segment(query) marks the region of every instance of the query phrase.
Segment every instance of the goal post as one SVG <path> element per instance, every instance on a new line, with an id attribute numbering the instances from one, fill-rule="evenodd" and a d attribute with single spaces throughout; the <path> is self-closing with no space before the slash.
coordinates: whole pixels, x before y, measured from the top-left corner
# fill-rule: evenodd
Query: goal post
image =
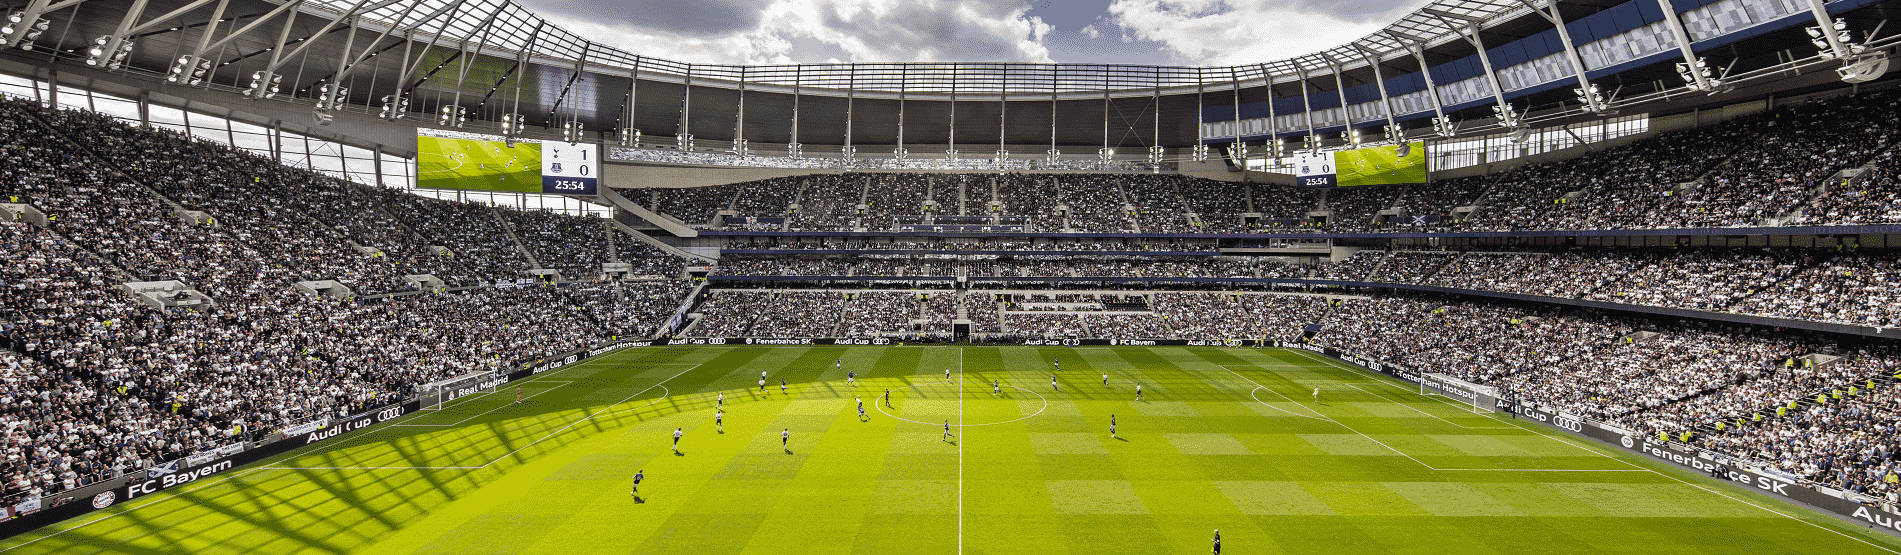
<path id="1" fill-rule="evenodd" d="M 1469 406 L 1476 413 L 1496 413 L 1498 395 L 1495 387 L 1471 383 L 1446 374 L 1430 373 L 1422 374 L 1419 383 L 1421 395 L 1450 397 Z"/>
<path id="2" fill-rule="evenodd" d="M 420 410 L 440 410 L 452 400 L 478 394 L 492 392 L 504 379 L 500 373 L 486 370 L 466 374 L 426 384 L 419 389 Z"/>

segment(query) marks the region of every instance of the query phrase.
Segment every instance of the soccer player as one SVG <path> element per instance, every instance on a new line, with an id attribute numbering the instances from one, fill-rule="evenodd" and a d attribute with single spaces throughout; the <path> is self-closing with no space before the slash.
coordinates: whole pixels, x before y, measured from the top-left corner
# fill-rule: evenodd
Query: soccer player
<path id="1" fill-rule="evenodd" d="M 954 434 L 951 433 L 951 429 L 950 425 L 947 419 L 944 424 L 943 431 L 943 436 L 942 438 L 945 442 L 954 437 Z"/>
<path id="2" fill-rule="evenodd" d="M 718 432 L 723 433 L 723 410 L 716 410 L 715 419 L 716 424 L 716 428 Z"/>
<path id="3" fill-rule="evenodd" d="M 951 380 L 951 373 L 950 369 L 946 368 L 944 372 L 947 381 Z"/>
<path id="4" fill-rule="evenodd" d="M 1142 401 L 1143 399 L 1142 387 L 1139 383 L 1135 385 L 1136 401 Z"/>
<path id="5" fill-rule="evenodd" d="M 1111 416 L 1111 422 L 1109 428 L 1112 438 L 1116 438 L 1116 418 L 1113 413 Z"/>
<path id="6" fill-rule="evenodd" d="M 993 395 L 1000 396 L 1000 382 L 993 379 Z"/>
<path id="7" fill-rule="evenodd" d="M 633 478 L 632 490 L 629 495 L 638 495 L 638 487 L 644 478 L 644 470 L 639 470 Z"/>
<path id="8" fill-rule="evenodd" d="M 1218 529 L 1214 531 L 1213 544 L 1213 553 L 1217 555 L 1221 553 L 1221 537 Z"/>
<path id="9" fill-rule="evenodd" d="M 1060 391 L 1057 381 L 1056 377 L 1052 374 L 1051 382 L 1053 391 Z"/>
<path id="10" fill-rule="evenodd" d="M 861 421 L 865 420 L 867 418 L 865 409 L 863 407 L 861 402 L 857 408 L 858 415 Z"/>
<path id="11" fill-rule="evenodd" d="M 782 450 L 786 450 L 789 451 L 789 428 L 784 428 L 786 429 L 782 429 Z"/>
<path id="12" fill-rule="evenodd" d="M 847 373 L 847 378 L 848 386 L 852 386 L 855 387 L 855 371 Z"/>
<path id="13" fill-rule="evenodd" d="M 1102 381 L 1103 385 L 1107 386 L 1109 377 L 1107 373 L 1102 374 Z"/>
<path id="14" fill-rule="evenodd" d="M 1053 367 L 1056 371 L 1060 371 L 1060 357 L 1053 357 L 1052 361 Z"/>
<path id="15" fill-rule="evenodd" d="M 519 385 L 515 392 L 516 394 L 515 403 L 519 404 L 522 400 L 522 389 Z"/>
<path id="16" fill-rule="evenodd" d="M 723 407 L 723 403 L 724 395 L 722 391 L 718 396 L 716 402 L 716 407 Z"/>
<path id="17" fill-rule="evenodd" d="M 781 393 L 785 393 L 787 386 L 787 382 L 783 379 L 781 379 Z"/>
<path id="18" fill-rule="evenodd" d="M 760 376 L 761 380 L 764 380 L 767 376 L 767 372 L 763 370 L 762 371 Z"/>
<path id="19" fill-rule="evenodd" d="M 835 371 L 842 369 L 842 357 L 835 359 Z"/>
<path id="20" fill-rule="evenodd" d="M 857 407 L 862 414 L 863 411 L 863 406 L 862 399 L 856 396 L 854 397 Z"/>
<path id="21" fill-rule="evenodd" d="M 765 393 L 767 391 L 766 386 L 766 380 L 762 378 L 758 380 L 758 386 L 761 393 Z"/>
<path id="22" fill-rule="evenodd" d="M 888 387 L 885 392 L 883 397 L 887 406 L 891 406 L 891 392 Z"/>
<path id="23" fill-rule="evenodd" d="M 676 430 L 673 434 L 673 444 L 672 448 L 675 453 L 678 453 L 678 444 L 680 440 L 683 435 L 683 428 L 676 428 Z"/>
<path id="24" fill-rule="evenodd" d="M 1318 396 L 1320 392 L 1320 387 L 1316 386 L 1313 391 L 1312 395 L 1315 403 L 1318 403 Z"/>

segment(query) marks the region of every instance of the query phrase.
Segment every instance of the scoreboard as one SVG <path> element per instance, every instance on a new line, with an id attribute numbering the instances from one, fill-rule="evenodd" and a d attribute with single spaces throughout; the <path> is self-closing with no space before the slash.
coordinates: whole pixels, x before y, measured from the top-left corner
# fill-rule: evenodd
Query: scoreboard
<path id="1" fill-rule="evenodd" d="M 598 193 L 601 150 L 599 144 L 517 139 L 447 130 L 420 129 L 417 138 L 417 186 L 422 188 L 575 195 L 592 195 Z"/>
<path id="2" fill-rule="evenodd" d="M 1324 153 L 1318 154 L 1304 153 L 1296 156 L 1295 167 L 1298 187 L 1332 187 L 1337 185 L 1337 179 L 1332 153 Z"/>
<path id="3" fill-rule="evenodd" d="M 600 148 L 598 144 L 551 142 L 541 142 L 541 164 L 542 192 L 553 194 L 592 195 L 597 193 L 598 187 Z"/>
<path id="4" fill-rule="evenodd" d="M 1295 168 L 1296 184 L 1301 187 L 1351 187 L 1371 185 L 1401 185 L 1424 184 L 1429 177 L 1426 150 L 1423 142 L 1409 142 L 1322 153 L 1304 153 L 1295 155 Z"/>

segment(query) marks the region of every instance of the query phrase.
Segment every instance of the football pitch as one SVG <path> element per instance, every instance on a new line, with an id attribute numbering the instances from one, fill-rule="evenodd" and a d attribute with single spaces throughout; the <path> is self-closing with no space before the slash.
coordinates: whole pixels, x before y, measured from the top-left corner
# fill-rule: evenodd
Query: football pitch
<path id="1" fill-rule="evenodd" d="M 1187 347 L 798 346 L 676 346 L 627 349 L 379 426 L 0 541 L 8 552 L 740 553 L 1055 553 L 1078 552 L 1206 553 L 1217 528 L 1226 553 L 1319 552 L 1519 553 L 1618 552 L 1880 553 L 1901 549 L 1901 541 L 1821 514 L 1645 461 L 1559 432 L 1419 395 L 1417 389 L 1297 350 Z M 724 432 L 715 429 L 714 412 L 724 394 Z M 638 497 L 629 493 L 634 472 L 645 471 Z M 675 428 L 684 431 L 677 454 L 670 449 Z M 862 398 L 868 416 L 860 420 L 853 398 Z"/>

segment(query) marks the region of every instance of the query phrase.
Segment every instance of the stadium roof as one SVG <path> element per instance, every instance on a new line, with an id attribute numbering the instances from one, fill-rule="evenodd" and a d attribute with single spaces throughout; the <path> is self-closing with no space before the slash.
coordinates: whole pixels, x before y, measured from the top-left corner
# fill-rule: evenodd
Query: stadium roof
<path id="1" fill-rule="evenodd" d="M 1493 104 L 1510 103 L 1523 112 L 1575 110 L 1576 77 L 1552 34 L 1559 27 L 1588 28 L 1601 51 L 1615 51 L 1632 35 L 1651 50 L 1588 67 L 1590 80 L 1631 99 L 1640 95 L 1677 100 L 1685 84 L 1669 68 L 1685 58 L 1673 45 L 1658 49 L 1658 0 L 1436 0 L 1359 39 L 1313 52 L 1238 66 L 984 62 L 833 63 L 757 65 L 709 64 L 644 56 L 580 36 L 509 0 L 28 0 L 27 10 L 42 9 L 51 29 L 38 42 L 53 60 L 78 64 L 99 36 L 136 42 L 118 73 L 162 81 L 181 59 L 200 54 L 210 74 L 197 88 L 243 92 L 259 72 L 284 79 L 276 101 L 314 102 L 323 85 L 340 83 L 350 90 L 337 110 L 376 113 L 384 99 L 398 93 L 426 126 L 445 106 L 466 109 L 471 124 L 491 130 L 507 113 L 525 114 L 525 125 L 556 128 L 558 118 L 576 118 L 592 133 L 636 129 L 653 138 L 687 133 L 712 142 L 744 137 L 756 145 L 798 143 L 811 145 L 986 144 L 1181 148 L 1202 141 L 1202 122 L 1272 119 L 1275 134 L 1337 133 L 1347 118 L 1353 126 L 1378 128 L 1387 123 L 1385 112 L 1402 127 L 1420 128 L 1435 112 L 1483 122 Z M 1775 14 L 1759 17 L 1716 13 L 1744 0 L 1664 0 L 1705 27 L 1692 37 L 1697 53 L 1738 72 L 1771 74 L 1798 60 L 1812 64 L 1816 51 L 1800 28 L 1814 23 L 1801 3 L 1779 3 Z M 1897 9 L 1877 0 L 1832 0 L 1830 11 L 1858 10 L 1852 25 L 1874 47 L 1887 46 L 1893 33 L 1874 33 Z M 1499 66 L 1498 76 L 1477 66 L 1486 57 Z M 1437 88 L 1440 97 L 1427 104 L 1421 91 Z M 1301 123 L 1302 113 L 1323 113 Z M 1433 88 L 1420 79 L 1434 73 Z"/>
<path id="2" fill-rule="evenodd" d="M 1103 90 L 1148 93 L 1159 86 L 1166 90 L 1202 86 L 1215 90 L 1232 88 L 1238 77 L 1243 87 L 1262 85 L 1264 76 L 1279 81 L 1298 79 L 1304 74 L 1367 67 L 1369 55 L 1379 58 L 1406 57 L 1408 44 L 1429 47 L 1458 39 L 1453 25 L 1481 25 L 1530 13 L 1531 8 L 1516 0 L 1435 0 L 1378 31 L 1346 44 L 1283 59 L 1233 66 L 1178 66 L 1004 62 L 964 63 L 841 63 L 758 65 L 706 64 L 644 56 L 582 37 L 509 0 L 301 0 L 300 10 L 328 18 L 355 17 L 360 28 L 401 28 L 412 40 L 429 41 L 439 37 L 456 42 L 476 36 L 486 54 L 500 56 L 529 51 L 532 60 L 552 64 L 583 62 L 588 71 L 629 74 L 637 69 L 643 77 L 679 82 L 690 77 L 697 83 L 745 81 L 749 85 L 896 93 L 1047 96 L 1050 92 L 1099 94 Z M 300 0 L 266 0 L 276 3 Z"/>

